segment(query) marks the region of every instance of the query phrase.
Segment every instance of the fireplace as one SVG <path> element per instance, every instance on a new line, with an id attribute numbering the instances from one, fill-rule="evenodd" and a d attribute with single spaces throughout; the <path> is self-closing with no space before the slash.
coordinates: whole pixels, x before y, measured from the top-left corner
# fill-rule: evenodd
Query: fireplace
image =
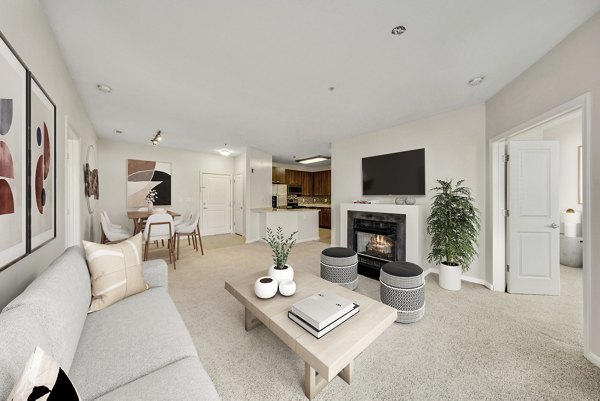
<path id="1" fill-rule="evenodd" d="M 358 253 L 358 273 L 371 278 L 379 279 L 379 270 L 385 264 L 391 261 L 406 261 L 406 216 L 402 214 L 393 214 L 368 212 L 348 211 L 348 245 Z"/>

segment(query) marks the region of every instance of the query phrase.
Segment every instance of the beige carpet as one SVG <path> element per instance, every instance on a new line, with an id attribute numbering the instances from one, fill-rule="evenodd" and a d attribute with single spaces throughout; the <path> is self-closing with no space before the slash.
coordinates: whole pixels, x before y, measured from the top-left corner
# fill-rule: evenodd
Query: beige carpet
<path id="1" fill-rule="evenodd" d="M 478 399 L 580 399 L 600 399 L 600 371 L 582 356 L 581 269 L 562 267 L 562 296 L 523 296 L 492 292 L 479 285 L 464 283 L 461 292 L 444 291 L 438 285 L 435 273 L 427 277 L 425 318 L 411 325 L 394 324 L 357 358 L 353 382 L 350 386 L 337 377 L 317 395 L 316 400 Z M 182 255 L 176 271 L 170 270 L 170 292 L 191 332 L 201 359 L 223 400 L 305 400 L 303 392 L 304 362 L 262 325 L 249 333 L 243 328 L 243 308 L 224 288 L 225 277 L 252 268 L 270 266 L 270 251 L 266 244 L 256 243 L 206 251 L 204 258 L 182 245 Z M 298 244 L 291 253 L 290 262 L 295 268 L 319 274 L 319 252 L 328 245 L 320 242 Z M 360 276 L 358 291 L 378 300 L 378 282 Z M 154 250 L 154 257 L 161 256 L 162 250 Z"/>

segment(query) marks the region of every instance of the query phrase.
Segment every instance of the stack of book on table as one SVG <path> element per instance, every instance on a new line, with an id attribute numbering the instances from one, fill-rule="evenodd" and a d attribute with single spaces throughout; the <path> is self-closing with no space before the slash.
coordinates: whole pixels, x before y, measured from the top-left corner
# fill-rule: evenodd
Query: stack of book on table
<path id="1" fill-rule="evenodd" d="M 288 317 L 318 339 L 354 315 L 359 312 L 359 306 L 351 301 L 338 295 L 331 293 L 317 293 L 292 305 L 291 309 L 288 313 Z"/>

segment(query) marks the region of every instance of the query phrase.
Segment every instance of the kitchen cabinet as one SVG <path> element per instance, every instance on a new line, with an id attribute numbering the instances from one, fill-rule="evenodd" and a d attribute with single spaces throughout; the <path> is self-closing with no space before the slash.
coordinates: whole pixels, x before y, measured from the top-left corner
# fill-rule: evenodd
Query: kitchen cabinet
<path id="1" fill-rule="evenodd" d="M 322 171 L 313 173 L 313 195 L 318 196 L 331 196 L 331 170 Z"/>
<path id="2" fill-rule="evenodd" d="M 319 211 L 319 227 L 323 228 L 327 228 L 330 229 L 331 227 L 331 209 L 329 208 L 321 208 Z"/>
<path id="3" fill-rule="evenodd" d="M 285 184 L 290 185 L 302 185 L 302 178 L 301 171 L 286 169 L 285 172 Z"/>
<path id="4" fill-rule="evenodd" d="M 272 183 L 275 184 L 285 184 L 286 182 L 286 169 L 282 167 L 272 167 Z"/>
<path id="5" fill-rule="evenodd" d="M 311 172 L 301 171 L 300 174 L 301 177 L 302 193 L 303 196 L 310 196 L 314 195 L 313 188 L 313 174 L 315 174 Z"/>

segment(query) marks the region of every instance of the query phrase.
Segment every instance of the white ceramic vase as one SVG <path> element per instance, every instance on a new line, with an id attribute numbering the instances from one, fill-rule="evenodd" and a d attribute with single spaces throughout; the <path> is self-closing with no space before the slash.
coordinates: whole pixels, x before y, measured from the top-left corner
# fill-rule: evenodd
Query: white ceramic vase
<path id="1" fill-rule="evenodd" d="M 278 289 L 278 283 L 273 277 L 265 276 L 257 279 L 254 286 L 254 290 L 257 297 L 264 299 L 267 299 L 272 297 L 277 293 Z"/>
<path id="2" fill-rule="evenodd" d="M 439 266 L 439 285 L 446 290 L 457 291 L 461 289 L 461 282 L 462 268 L 460 265 L 454 266 L 447 265 L 442 262 Z"/>
<path id="3" fill-rule="evenodd" d="M 284 269 L 276 269 L 274 264 L 271 266 L 268 271 L 268 276 L 270 276 L 277 280 L 278 283 L 281 283 L 282 281 L 293 280 L 294 276 L 294 272 L 292 266 L 286 264 Z"/>
<path id="4" fill-rule="evenodd" d="M 280 294 L 287 297 L 293 295 L 296 291 L 296 283 L 292 280 L 285 280 L 279 283 L 279 290 Z"/>
<path id="5" fill-rule="evenodd" d="M 153 204 L 152 202 L 148 202 L 148 211 L 151 212 L 153 211 Z"/>

